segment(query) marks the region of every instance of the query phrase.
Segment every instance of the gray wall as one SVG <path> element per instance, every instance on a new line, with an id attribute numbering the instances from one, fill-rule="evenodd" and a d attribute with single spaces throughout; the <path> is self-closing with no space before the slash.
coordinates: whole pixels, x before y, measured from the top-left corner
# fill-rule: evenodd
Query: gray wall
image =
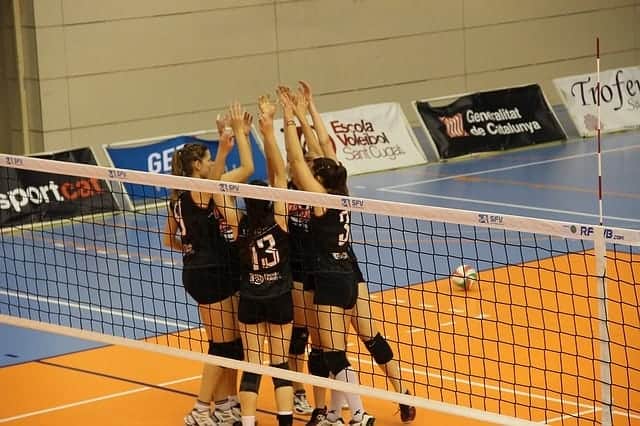
<path id="1" fill-rule="evenodd" d="M 412 123 L 416 121 L 408 105 L 411 100 L 539 81 L 553 104 L 560 103 L 550 80 L 555 77 L 595 70 L 594 49 L 596 34 L 601 38 L 603 68 L 640 64 L 640 0 L 299 0 L 295 1 L 249 0 L 24 0 L 25 54 L 30 120 L 35 145 L 51 150 L 211 128 L 216 114 L 235 98 L 252 108 L 258 94 L 273 89 L 278 82 L 293 84 L 300 78 L 309 80 L 318 94 L 319 107 L 328 110 L 382 101 L 400 101 Z"/>

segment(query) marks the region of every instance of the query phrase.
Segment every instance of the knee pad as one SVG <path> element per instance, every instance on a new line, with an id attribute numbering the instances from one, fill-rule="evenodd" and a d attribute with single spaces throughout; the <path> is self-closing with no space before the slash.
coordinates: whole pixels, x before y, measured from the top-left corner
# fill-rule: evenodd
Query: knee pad
<path id="1" fill-rule="evenodd" d="M 289 354 L 294 355 L 303 355 L 306 347 L 309 335 L 308 329 L 305 327 L 293 327 L 291 337 L 289 350 Z"/>
<path id="2" fill-rule="evenodd" d="M 312 348 L 308 358 L 308 369 L 309 373 L 315 376 L 321 377 L 328 378 L 330 373 L 324 358 L 323 351 L 319 349 Z"/>
<path id="3" fill-rule="evenodd" d="M 235 359 L 242 361 L 244 360 L 244 350 L 242 340 L 239 336 L 234 342 L 234 353 L 236 357 Z"/>
<path id="4" fill-rule="evenodd" d="M 351 365 L 347 359 L 345 351 L 325 351 L 324 356 L 326 364 L 330 372 L 335 375 Z"/>
<path id="5" fill-rule="evenodd" d="M 393 359 L 394 355 L 392 350 L 386 339 L 378 332 L 374 338 L 363 343 L 369 351 L 373 357 L 377 364 L 383 365 Z"/>
<path id="6" fill-rule="evenodd" d="M 258 393 L 260 385 L 261 379 L 261 375 L 249 372 L 243 372 L 241 378 L 239 389 L 240 392 L 249 392 Z"/>
<path id="7" fill-rule="evenodd" d="M 238 347 L 236 341 L 229 342 L 225 342 L 217 343 L 209 340 L 209 354 L 232 359 L 239 360 L 243 360 L 243 355 L 242 348 L 238 352 Z"/>
<path id="8" fill-rule="evenodd" d="M 279 377 L 274 377 L 272 378 L 274 386 L 274 389 L 277 389 L 281 387 L 292 386 L 292 382 L 290 380 L 278 378 Z M 271 365 L 272 367 L 287 370 L 289 369 L 289 365 L 288 362 L 286 362 L 279 364 Z"/>

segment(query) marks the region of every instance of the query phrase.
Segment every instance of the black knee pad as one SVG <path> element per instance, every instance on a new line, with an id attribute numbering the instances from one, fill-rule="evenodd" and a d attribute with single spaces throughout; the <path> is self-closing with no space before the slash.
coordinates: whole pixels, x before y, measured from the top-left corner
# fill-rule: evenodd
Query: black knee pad
<path id="1" fill-rule="evenodd" d="M 305 327 L 293 327 L 293 330 L 291 332 L 291 341 L 289 344 L 289 355 L 304 355 L 304 351 L 307 346 L 307 342 L 309 339 L 309 330 Z"/>
<path id="2" fill-rule="evenodd" d="M 394 355 L 392 349 L 385 338 L 378 332 L 374 338 L 365 342 L 364 343 L 376 362 L 381 365 L 385 364 L 393 359 Z"/>
<path id="3" fill-rule="evenodd" d="M 236 359 L 242 361 L 244 360 L 244 350 L 243 346 L 242 339 L 238 337 L 234 342 L 234 353 L 236 357 L 233 359 Z"/>
<path id="4" fill-rule="evenodd" d="M 330 373 L 324 358 L 323 351 L 319 349 L 312 348 L 308 358 L 308 370 L 310 374 L 320 377 L 328 378 Z"/>
<path id="5" fill-rule="evenodd" d="M 293 327 L 291 337 L 289 350 L 289 354 L 294 355 L 303 355 L 308 341 L 309 333 L 307 327 Z"/>
<path id="6" fill-rule="evenodd" d="M 239 360 L 243 360 L 243 355 L 242 348 L 238 352 L 238 347 L 236 341 L 229 342 L 225 342 L 217 343 L 209 340 L 209 354 L 232 359 Z"/>
<path id="7" fill-rule="evenodd" d="M 350 366 L 350 364 L 347 358 L 345 351 L 325 351 L 324 354 L 325 361 L 329 371 L 335 375 Z"/>
<path id="8" fill-rule="evenodd" d="M 249 392 L 258 393 L 260 385 L 261 379 L 261 375 L 249 372 L 243 372 L 241 378 L 239 389 L 240 392 Z"/>
<path id="9" fill-rule="evenodd" d="M 292 386 L 292 382 L 290 380 L 278 378 L 279 377 L 274 377 L 272 378 L 274 386 L 274 389 L 279 389 L 277 388 L 288 386 Z M 271 365 L 272 367 L 287 370 L 289 369 L 289 365 L 288 362 L 286 362 L 279 364 Z"/>

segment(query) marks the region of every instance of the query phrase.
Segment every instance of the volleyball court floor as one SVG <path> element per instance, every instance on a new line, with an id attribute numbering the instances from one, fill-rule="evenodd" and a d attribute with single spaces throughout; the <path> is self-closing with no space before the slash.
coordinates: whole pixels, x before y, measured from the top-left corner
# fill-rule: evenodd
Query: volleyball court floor
<path id="1" fill-rule="evenodd" d="M 418 395 L 457 404 L 555 424 L 582 424 L 570 417 L 598 418 L 598 409 L 587 402 L 600 394 L 592 379 L 597 366 L 587 360 L 599 353 L 594 339 L 566 338 L 570 334 L 589 335 L 598 327 L 587 318 L 594 313 L 593 281 L 584 277 L 593 262 L 585 261 L 588 250 L 544 258 L 515 244 L 506 244 L 509 260 L 518 259 L 520 266 L 496 267 L 480 264 L 480 284 L 466 293 L 452 290 L 446 277 L 427 282 L 418 273 L 394 280 L 400 288 L 371 287 L 375 317 L 395 319 L 384 322 L 384 332 L 392 341 L 400 341 L 398 358 L 429 366 L 421 369 L 403 362 L 403 375 L 415 384 Z M 191 408 L 198 388 L 202 364 L 118 346 L 109 346 L 0 324 L 0 423 L 11 425 L 104 425 L 181 424 L 182 416 Z M 43 321 L 59 313 L 101 332 L 121 331 L 129 337 L 155 339 L 151 327 L 161 340 L 174 344 L 182 337 L 200 333 L 194 306 L 186 307 L 186 299 L 179 287 L 171 294 L 148 283 L 165 281 L 175 258 L 158 248 L 157 235 L 133 239 L 146 249 L 131 254 L 106 230 L 92 245 L 78 242 L 66 232 L 43 235 L 25 232 L 16 239 L 49 249 L 33 249 L 38 261 L 20 270 L 2 271 L 9 281 L 9 290 L 0 295 L 1 300 L 42 310 Z M 351 195 L 499 214 L 511 214 L 589 224 L 598 223 L 596 144 L 589 139 L 568 143 L 350 178 Z M 636 301 L 636 309 L 626 309 L 622 303 L 610 303 L 613 373 L 613 401 L 632 410 L 629 419 L 614 411 L 614 424 L 640 425 L 640 353 L 624 348 L 624 342 L 640 341 L 637 285 L 640 269 L 636 250 L 609 260 L 610 281 L 607 286 L 612 300 Z M 640 229 L 640 192 L 637 186 L 640 145 L 637 132 L 603 137 L 604 221 L 605 225 Z M 386 388 L 365 349 L 352 340 L 350 350 L 362 354 L 350 360 L 361 372 L 361 382 Z M 365 407 L 377 416 L 378 425 L 400 425 L 395 403 L 365 398 Z M 258 420 L 261 426 L 275 425 L 271 381 L 263 381 Z M 491 424 L 419 409 L 416 424 Z M 99 273 L 125 259 L 142 265 L 125 283 Z M 115 294 L 76 285 L 83 279 L 73 272 L 84 268 L 87 280 L 106 278 Z M 56 278 L 47 283 L 31 284 L 15 275 L 29 276 L 39 271 Z M 136 308 L 126 303 L 138 304 L 148 316 L 117 317 L 120 311 Z M 71 297 L 102 303 L 102 308 L 64 301 Z M 13 240 L 3 239 L 1 247 L 19 257 Z M 164 306 L 158 299 L 174 300 L 173 307 Z M 106 321 L 121 325 L 103 330 Z M 450 250 L 445 239 L 436 248 Z M 117 296 L 121 293 L 133 294 L 128 301 Z M 295 424 L 304 424 L 305 417 L 296 416 Z M 86 253 L 99 260 L 89 265 Z M 446 259 L 437 268 L 451 268 Z M 152 231 L 155 224 L 145 223 Z"/>

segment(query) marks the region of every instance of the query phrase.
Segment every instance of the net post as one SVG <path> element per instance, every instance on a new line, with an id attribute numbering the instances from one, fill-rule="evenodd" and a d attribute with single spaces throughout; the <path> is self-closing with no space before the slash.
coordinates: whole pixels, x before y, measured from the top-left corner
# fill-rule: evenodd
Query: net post
<path id="1" fill-rule="evenodd" d="M 612 420 L 611 369 L 610 338 L 608 328 L 607 302 L 606 275 L 606 243 L 604 233 L 604 228 L 599 227 L 594 243 L 594 247 L 597 287 L 598 291 L 598 318 L 599 322 L 598 337 L 600 344 L 600 372 L 602 415 L 601 422 L 602 426 L 612 426 Z"/>

